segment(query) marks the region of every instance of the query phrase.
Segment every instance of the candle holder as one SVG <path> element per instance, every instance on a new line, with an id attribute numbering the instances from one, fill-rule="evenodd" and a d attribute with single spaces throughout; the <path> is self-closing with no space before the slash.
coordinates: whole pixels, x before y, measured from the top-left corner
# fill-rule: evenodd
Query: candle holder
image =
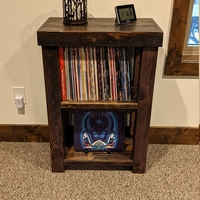
<path id="1" fill-rule="evenodd" d="M 86 24 L 87 22 L 87 0 L 63 0 L 63 23 L 69 25 L 79 25 Z"/>

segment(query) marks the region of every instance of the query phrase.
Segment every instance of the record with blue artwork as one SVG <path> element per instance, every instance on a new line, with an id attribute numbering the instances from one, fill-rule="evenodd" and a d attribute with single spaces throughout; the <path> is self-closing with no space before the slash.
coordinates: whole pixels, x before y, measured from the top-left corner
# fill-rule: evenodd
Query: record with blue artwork
<path id="1" fill-rule="evenodd" d="M 125 113 L 123 112 L 75 112 L 74 115 L 74 147 L 75 151 L 123 151 L 124 149 L 124 134 L 125 128 L 124 117 Z"/>

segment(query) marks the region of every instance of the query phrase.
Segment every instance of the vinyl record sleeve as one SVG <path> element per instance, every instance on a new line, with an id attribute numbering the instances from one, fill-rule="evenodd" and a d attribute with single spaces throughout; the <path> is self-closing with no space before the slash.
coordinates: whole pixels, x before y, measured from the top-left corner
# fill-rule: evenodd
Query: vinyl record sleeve
<path id="1" fill-rule="evenodd" d="M 123 151 L 124 149 L 124 142 L 125 128 L 124 117 L 125 113 L 123 112 L 88 112 L 78 111 L 74 113 L 74 147 L 75 151 Z"/>

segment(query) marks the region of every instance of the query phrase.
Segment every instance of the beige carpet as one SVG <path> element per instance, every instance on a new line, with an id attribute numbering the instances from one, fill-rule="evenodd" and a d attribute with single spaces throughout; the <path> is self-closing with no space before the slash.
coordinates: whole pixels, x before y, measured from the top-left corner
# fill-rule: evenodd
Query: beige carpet
<path id="1" fill-rule="evenodd" d="M 60 200 L 64 199 L 71 200 L 127 200 L 152 200 L 175 199 L 200 200 L 200 162 L 199 145 L 149 145 L 148 152 L 147 168 L 145 174 L 134 174 L 130 171 L 126 169 L 98 170 L 75 170 L 71 169 L 62 173 L 52 173 L 51 171 L 49 147 L 48 143 L 12 143 L 0 142 L 0 200 L 44 200 Z"/>

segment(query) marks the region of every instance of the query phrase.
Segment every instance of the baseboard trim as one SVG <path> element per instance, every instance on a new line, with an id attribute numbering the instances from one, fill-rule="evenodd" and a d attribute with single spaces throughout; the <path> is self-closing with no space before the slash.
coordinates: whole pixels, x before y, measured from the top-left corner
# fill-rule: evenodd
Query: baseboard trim
<path id="1" fill-rule="evenodd" d="M 150 127 L 149 138 L 149 143 L 154 144 L 191 144 L 198 145 L 200 140 L 200 135 L 199 128 L 187 127 Z"/>
<path id="2" fill-rule="evenodd" d="M 0 141 L 15 142 L 47 142 L 49 141 L 48 126 L 49 125 L 0 125 Z"/>
<path id="3" fill-rule="evenodd" d="M 186 144 L 190 145 L 192 144 L 196 145 L 199 144 L 200 139 L 200 135 L 199 128 L 183 127 L 150 127 L 149 136 L 149 143 L 152 144 Z M 0 125 L 0 141 L 13 142 L 48 142 L 49 140 L 48 129 L 48 125 Z"/>

